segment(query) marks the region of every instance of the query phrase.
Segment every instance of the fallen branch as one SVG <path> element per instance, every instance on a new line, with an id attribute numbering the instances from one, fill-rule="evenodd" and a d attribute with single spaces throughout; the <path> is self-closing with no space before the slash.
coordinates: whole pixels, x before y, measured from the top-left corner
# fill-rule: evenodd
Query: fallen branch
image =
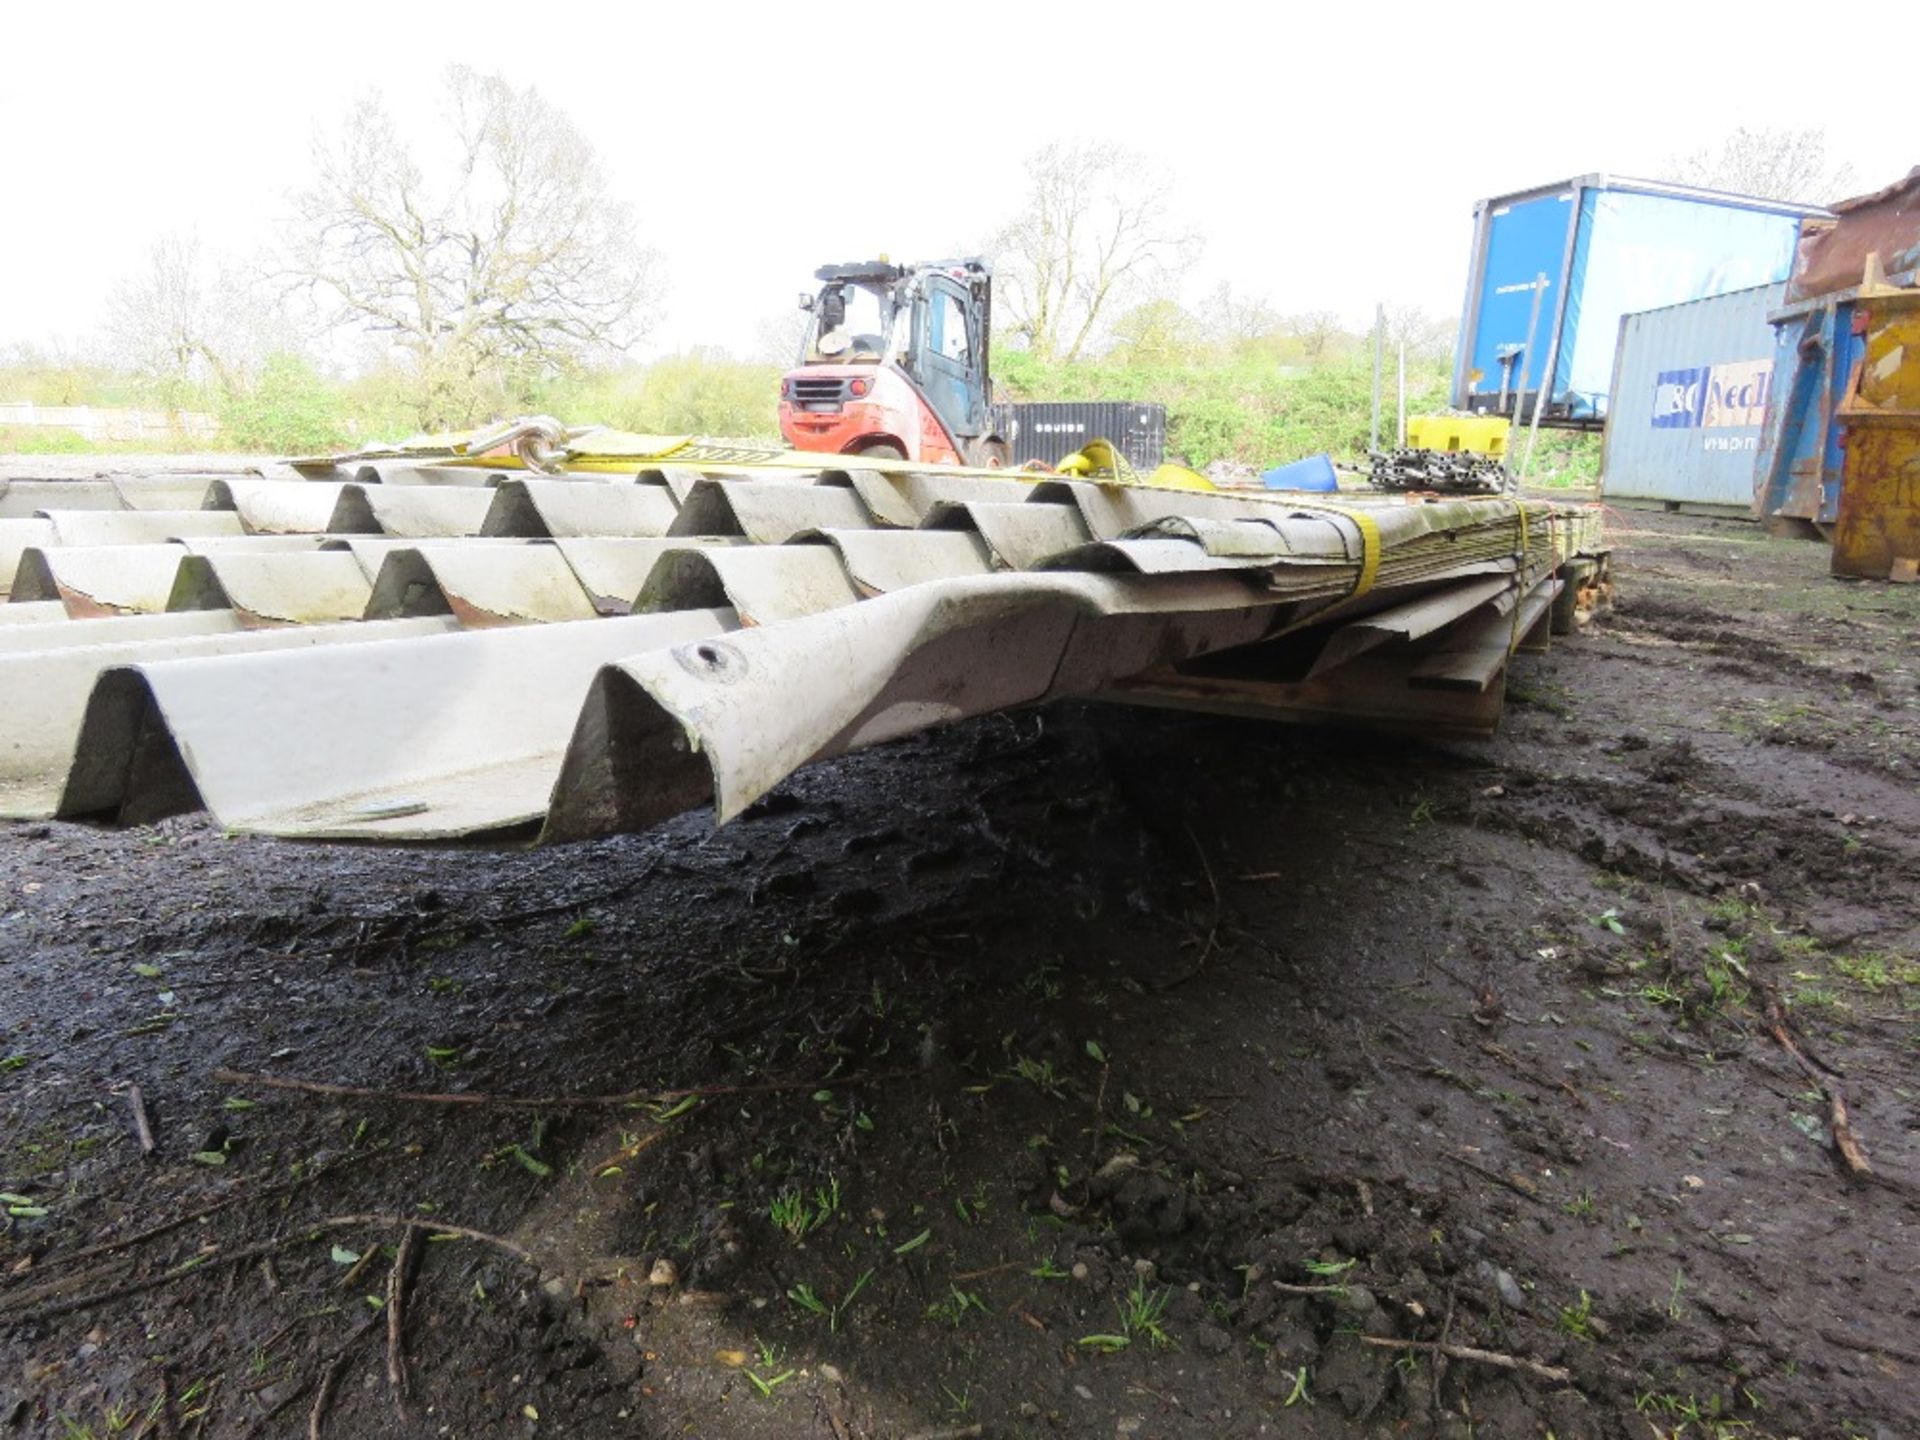
<path id="1" fill-rule="evenodd" d="M 905 1436 L 903 1440 L 973 1440 L 984 1435 L 984 1425 L 976 1423 L 960 1427 L 944 1428 L 917 1431 Z"/>
<path id="2" fill-rule="evenodd" d="M 632 1091 L 614 1095 L 521 1097 L 472 1092 L 424 1092 L 394 1091 L 222 1069 L 214 1070 L 213 1077 L 223 1083 L 344 1098 L 415 1104 L 431 1104 L 538 1110 L 574 1108 L 612 1108 L 687 1099 L 850 1087 L 913 1076 L 917 1070 L 902 1068 L 847 1077 Z"/>
<path id="3" fill-rule="evenodd" d="M 1509 1370 L 1525 1372 L 1555 1383 L 1570 1383 L 1573 1378 L 1572 1371 L 1529 1359 L 1462 1345 L 1359 1335 L 1358 1339 L 1365 1344 L 1381 1348 L 1417 1350 Z"/>
<path id="4" fill-rule="evenodd" d="M 1761 981 L 1761 987 L 1767 1002 L 1767 1022 L 1769 1032 L 1828 1101 L 1830 1129 L 1834 1148 L 1848 1172 L 1854 1177 L 1868 1177 L 1874 1173 L 1852 1130 L 1845 1098 L 1837 1082 L 1813 1063 L 1794 1041 L 1786 1014 L 1777 990 Z"/>
<path id="5" fill-rule="evenodd" d="M 388 1329 L 387 1369 L 397 1406 L 404 1417 L 407 1413 L 410 1394 L 410 1381 L 404 1349 L 405 1313 L 412 1271 L 420 1252 L 422 1229 L 417 1225 L 409 1225 L 397 1253 L 388 1278 L 385 1311 Z"/>

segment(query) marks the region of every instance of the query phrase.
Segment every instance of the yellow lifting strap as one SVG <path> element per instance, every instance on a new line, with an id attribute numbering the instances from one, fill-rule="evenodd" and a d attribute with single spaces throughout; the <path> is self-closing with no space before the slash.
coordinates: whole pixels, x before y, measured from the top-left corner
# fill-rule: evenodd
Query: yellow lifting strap
<path id="1" fill-rule="evenodd" d="M 1515 583 L 1516 589 L 1508 650 L 1509 656 L 1517 650 L 1520 640 L 1520 622 L 1526 596 L 1527 556 L 1529 540 L 1529 522 L 1524 502 L 1516 496 L 1513 502 L 1516 508 L 1518 543 L 1518 557 L 1516 565 Z"/>
<path id="2" fill-rule="evenodd" d="M 1359 533 L 1362 546 L 1361 568 L 1353 589 L 1336 604 L 1343 604 L 1362 597 L 1372 589 L 1377 579 L 1381 563 L 1383 546 L 1381 532 L 1377 520 L 1363 508 L 1334 505 L 1321 502 L 1300 501 L 1288 496 L 1285 501 L 1289 508 L 1328 515 L 1350 521 Z"/>

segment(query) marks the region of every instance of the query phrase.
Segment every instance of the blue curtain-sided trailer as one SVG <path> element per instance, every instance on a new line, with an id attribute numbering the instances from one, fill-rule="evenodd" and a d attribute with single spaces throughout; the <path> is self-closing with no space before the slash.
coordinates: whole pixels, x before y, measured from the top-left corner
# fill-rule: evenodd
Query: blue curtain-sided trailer
<path id="1" fill-rule="evenodd" d="M 1801 218 L 1826 214 L 1821 208 L 1662 183 L 1596 174 L 1481 201 L 1475 206 L 1475 236 L 1453 381 L 1453 405 L 1460 410 L 1531 417 L 1535 395 L 1546 385 L 1542 423 L 1598 429 L 1604 422 L 1621 316 L 1779 281 L 1790 272 Z"/>

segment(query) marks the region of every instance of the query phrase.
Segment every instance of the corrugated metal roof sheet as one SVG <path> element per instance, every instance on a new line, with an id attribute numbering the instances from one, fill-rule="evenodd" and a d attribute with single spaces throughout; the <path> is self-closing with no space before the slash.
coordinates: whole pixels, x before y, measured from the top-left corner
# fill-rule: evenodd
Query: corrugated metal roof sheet
<path id="1" fill-rule="evenodd" d="M 808 762 L 969 715 L 1072 695 L 1488 729 L 1509 650 L 1558 588 L 1569 558 L 1598 551 L 1596 513 L 1532 501 L 1250 496 L 933 472 L 779 470 L 546 476 L 387 459 L 354 467 L 352 480 L 220 477 L 0 487 L 1 544 L 18 548 L 10 603 L 0 606 L 0 812 L 139 822 L 203 805 L 229 828 L 288 836 L 412 840 L 519 831 L 563 840 L 645 826 L 711 799 L 723 821 Z M 1231 682 L 1185 668 L 1229 650 L 1255 657 Z M 1470 704 L 1413 690 L 1423 665 L 1470 692 Z"/>

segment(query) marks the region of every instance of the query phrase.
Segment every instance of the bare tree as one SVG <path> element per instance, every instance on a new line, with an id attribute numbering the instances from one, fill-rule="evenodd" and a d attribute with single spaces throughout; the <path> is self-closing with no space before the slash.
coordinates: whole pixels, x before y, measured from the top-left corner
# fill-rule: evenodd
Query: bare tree
<path id="1" fill-rule="evenodd" d="M 1152 285 L 1183 272 L 1196 256 L 1200 242 L 1171 216 L 1164 195 L 1164 183 L 1136 156 L 1112 144 L 1049 145 L 1027 161 L 1030 189 L 1020 213 L 995 239 L 999 304 L 1008 328 L 1040 359 L 1078 360 L 1097 333 L 1102 319 Z"/>
<path id="2" fill-rule="evenodd" d="M 1780 200 L 1825 203 L 1848 196 L 1858 187 L 1856 175 L 1851 164 L 1831 158 L 1825 131 L 1818 128 L 1749 130 L 1743 127 L 1736 129 L 1717 146 L 1674 157 L 1668 161 L 1666 178 L 1681 183 Z"/>
<path id="3" fill-rule="evenodd" d="M 238 299 L 245 286 L 230 270 L 218 273 L 203 252 L 197 236 L 174 233 L 162 237 L 152 248 L 146 268 L 117 287 L 110 298 L 107 330 L 118 359 L 158 385 L 173 404 L 190 388 L 212 384 L 229 393 L 236 388 L 246 340 Z"/>
<path id="4" fill-rule="evenodd" d="M 1218 342 L 1231 345 L 1263 339 L 1281 331 L 1283 327 L 1281 319 L 1265 301 L 1235 294 L 1230 283 L 1223 280 L 1201 303 L 1199 311 L 1209 337 Z"/>
<path id="5" fill-rule="evenodd" d="M 418 384 L 415 404 L 421 424 L 431 426 L 470 420 L 486 388 L 505 377 L 524 382 L 551 375 L 585 358 L 623 351 L 643 334 L 656 293 L 656 256 L 639 243 L 628 208 L 612 200 L 592 147 L 565 115 L 536 92 L 456 65 L 448 71 L 445 152 L 429 172 L 376 97 L 358 104 L 335 139 L 316 146 L 314 182 L 298 196 L 289 245 L 291 275 L 314 297 L 327 324 L 377 333 L 405 356 Z"/>
<path id="6" fill-rule="evenodd" d="M 1388 352 L 1393 354 L 1403 345 L 1409 359 L 1426 361 L 1447 359 L 1451 356 L 1457 329 L 1457 321 L 1433 315 L 1416 304 L 1388 303 L 1385 307 L 1385 340 Z"/>
<path id="7" fill-rule="evenodd" d="M 1336 342 L 1346 337 L 1347 333 L 1334 312 L 1322 310 L 1290 315 L 1281 322 L 1286 331 L 1300 340 L 1303 352 L 1309 361 L 1319 361 Z"/>
<path id="8" fill-rule="evenodd" d="M 792 368 L 799 362 L 812 318 L 807 312 L 794 309 L 778 311 L 763 317 L 756 328 L 756 343 L 749 356 L 750 363 L 777 365 L 784 369 Z"/>

